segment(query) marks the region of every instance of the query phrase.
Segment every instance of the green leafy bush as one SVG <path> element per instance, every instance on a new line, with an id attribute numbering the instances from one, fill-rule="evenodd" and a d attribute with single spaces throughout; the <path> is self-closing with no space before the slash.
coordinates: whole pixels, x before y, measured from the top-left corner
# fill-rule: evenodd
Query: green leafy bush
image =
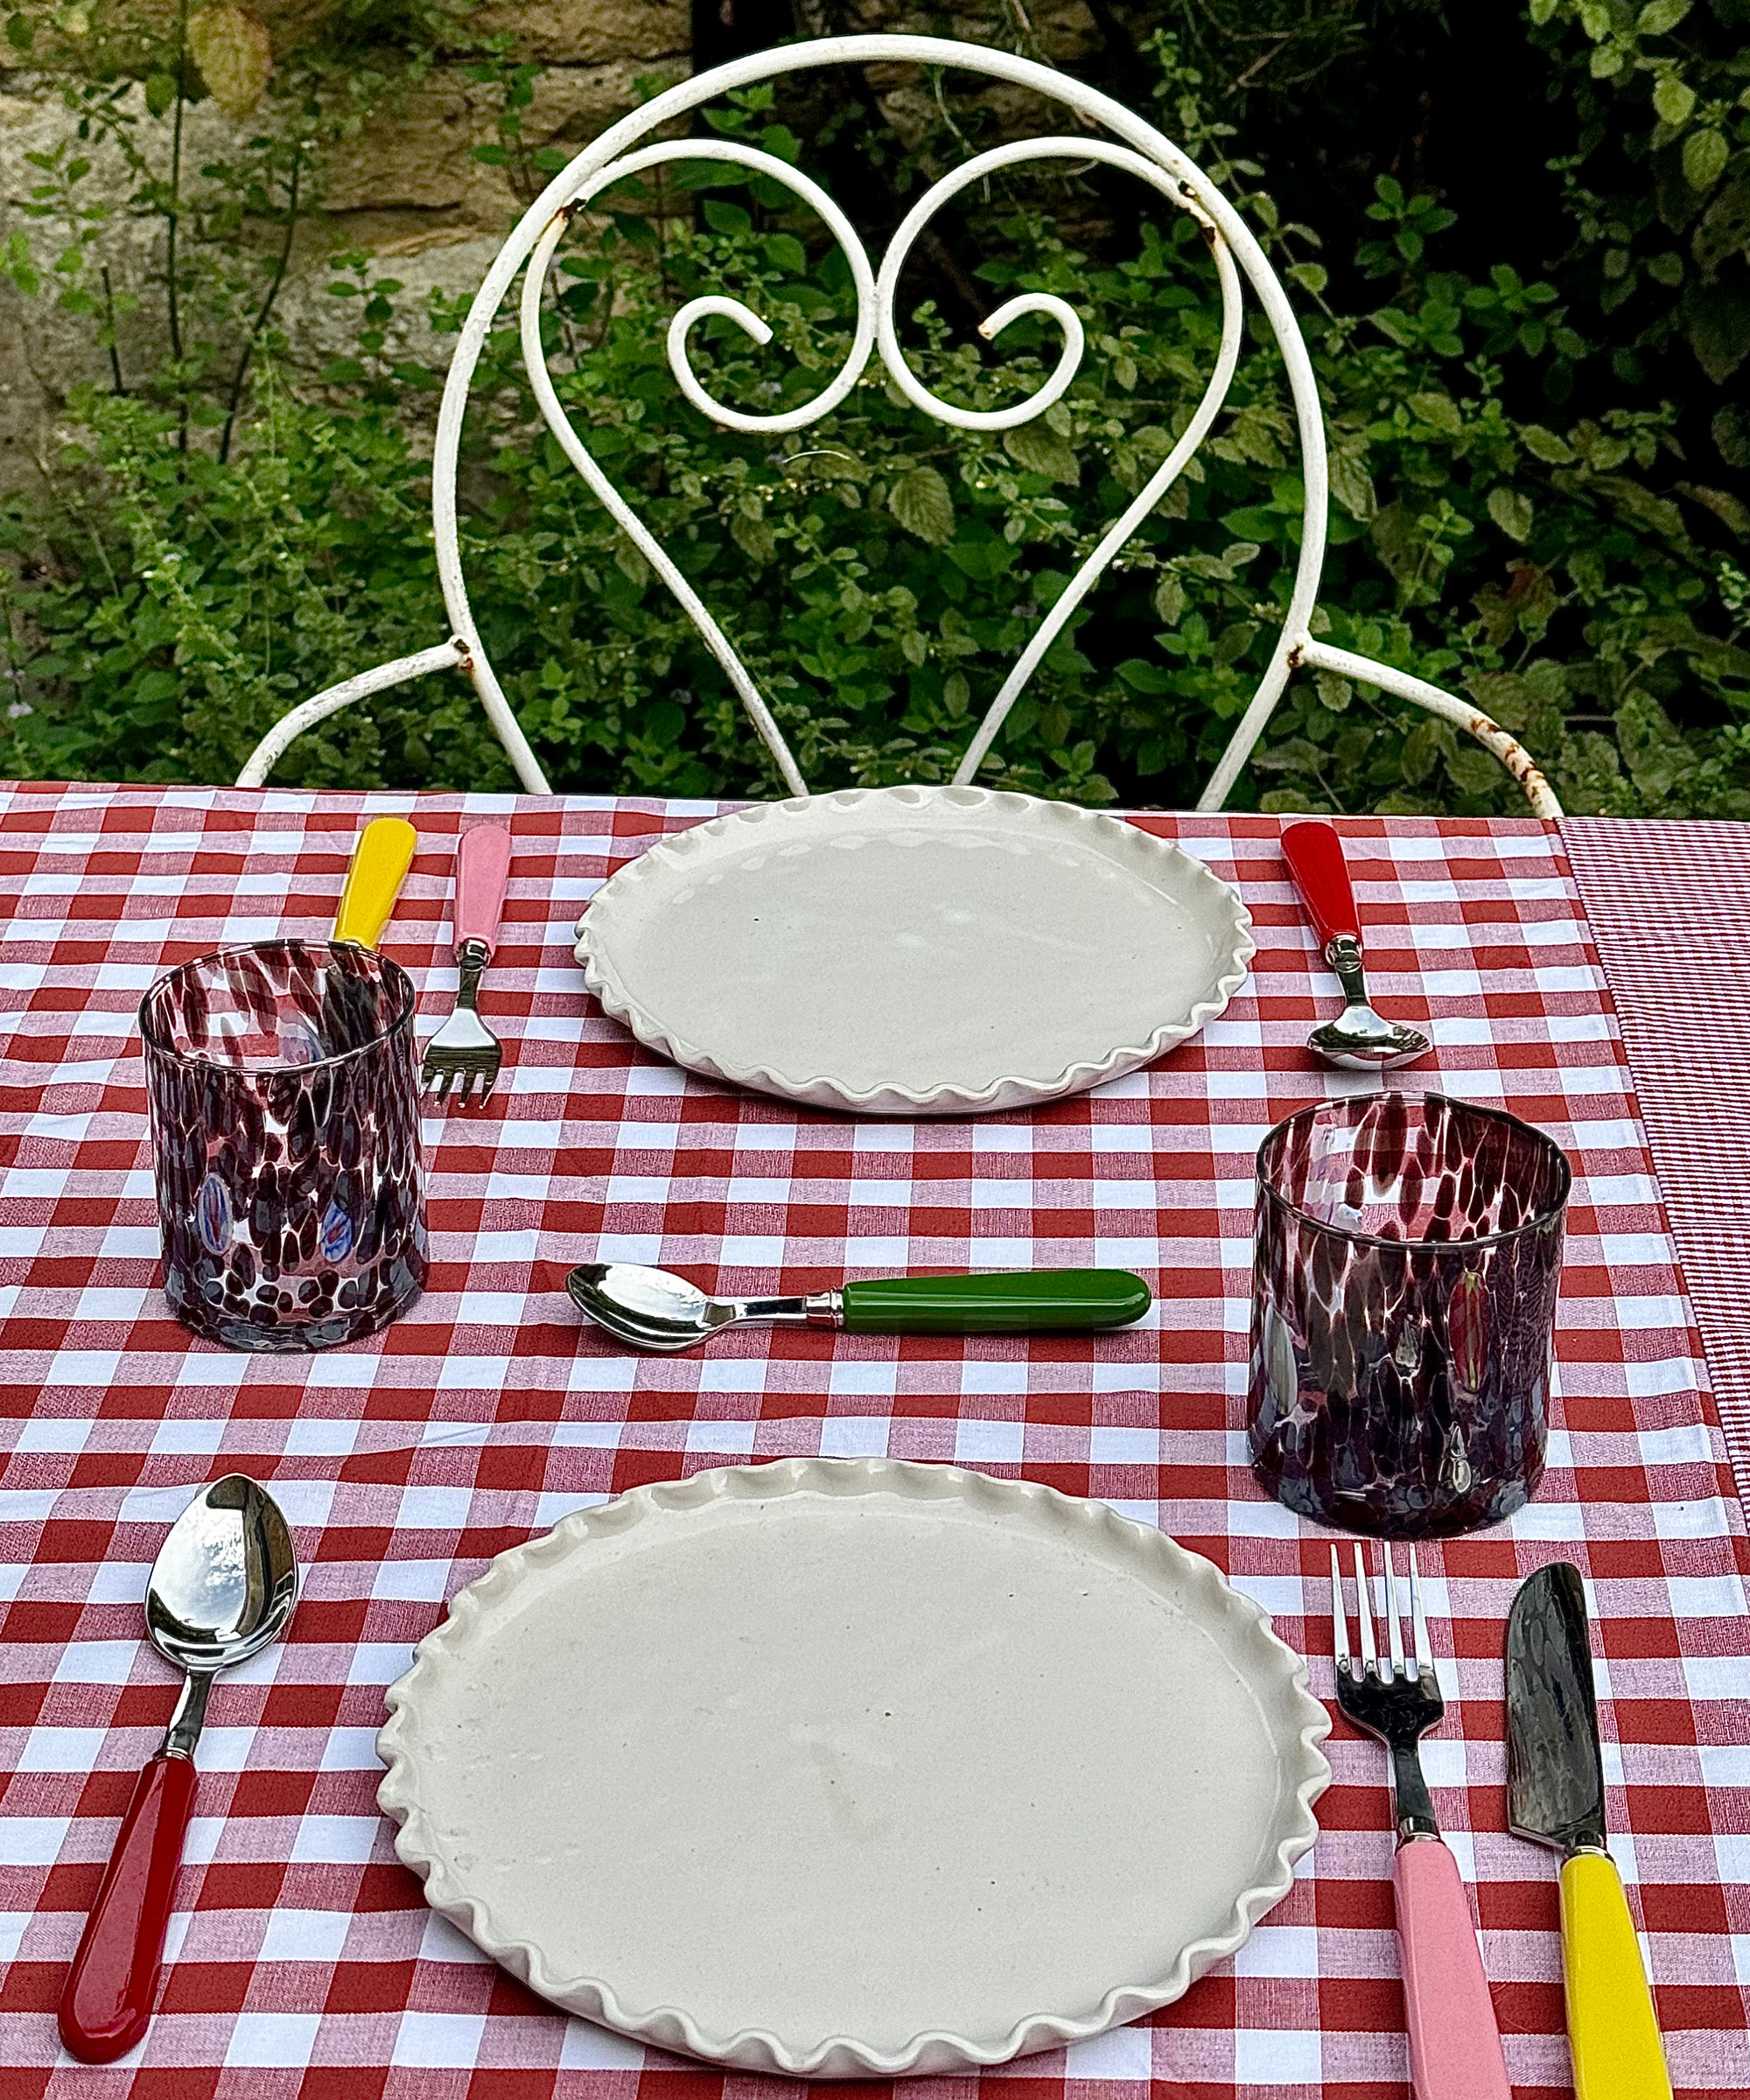
<path id="1" fill-rule="evenodd" d="M 945 779 L 1004 673 L 1074 568 L 1185 428 L 1214 365 L 1221 313 L 1208 251 L 1188 218 L 1145 221 L 1133 254 L 1073 243 L 1036 190 L 994 191 L 970 225 L 992 306 L 1020 289 L 1056 291 L 1083 316 L 1088 354 L 1064 400 L 1005 438 L 945 430 L 906 403 L 876 362 L 834 415 L 782 441 L 714 428 L 679 396 L 662 350 L 668 317 L 698 291 L 730 291 L 772 322 L 765 349 L 718 320 L 694 332 L 695 361 L 716 399 L 773 412 L 817 395 L 847 350 L 855 305 L 844 262 L 770 181 L 693 163 L 694 222 L 648 193 L 620 196 L 599 240 L 564 250 L 546 326 L 561 399 L 597 457 L 720 618 L 817 784 Z M 1750 584 L 1717 543 L 1732 518 L 1675 456 L 1670 412 L 1611 407 L 1574 423 L 1549 411 L 1544 380 L 1586 347 L 1556 289 L 1503 265 L 1477 284 L 1434 268 L 1446 213 L 1382 178 L 1362 262 L 1380 301 L 1365 318 L 1335 314 L 1306 229 L 1286 227 L 1204 107 L 1198 77 L 1166 36 L 1155 40 L 1166 126 L 1236 193 L 1301 298 L 1332 439 L 1334 497 L 1320 632 L 1471 696 L 1524 737 L 1572 809 L 1750 814 Z M 14 500 L 0 521 L 13 701 L 1 765 L 25 774 L 224 780 L 294 701 L 367 665 L 442 639 L 426 472 L 437 370 L 390 356 L 400 286 L 354 256 L 332 278 L 356 349 L 314 381 L 299 376 L 271 317 L 223 288 L 275 268 L 262 226 L 284 226 L 294 206 L 284 181 L 235 221 L 201 220 L 216 255 L 201 325 L 148 386 L 77 394 L 79 434 L 44 500 Z M 1294 427 L 1268 332 L 1256 324 L 1226 410 L 1200 454 L 1047 654 L 980 778 L 1074 800 L 1175 804 L 1194 797 L 1256 685 L 1278 628 L 1299 538 L 1303 492 Z M 511 326 L 489 340 L 469 417 L 463 480 L 465 568 L 487 652 L 556 786 L 679 794 L 771 793 L 776 779 L 714 658 L 540 426 Z M 1325 675 L 1295 680 L 1236 799 L 1274 808 L 1508 810 L 1523 805 L 1494 760 L 1422 712 Z M 296 744 L 275 777 L 312 785 L 509 785 L 508 766 L 459 677 L 360 703 Z M 906 331 L 914 370 L 937 395 L 977 408 L 1023 398 L 1056 363 L 1055 333 L 1022 321 L 983 354 L 925 301 Z M 91 282 L 102 225 L 77 218 L 78 175 L 60 165 L 46 197 L 83 252 L 75 272 L 14 252 L 20 288 Z M 769 90 L 710 112 L 711 122 L 790 161 L 801 149 Z M 489 52 L 479 69 L 505 87 L 507 164 L 516 164 L 528 70 Z M 912 145 L 913 170 L 964 150 L 956 136 Z M 286 130 L 264 125 L 257 156 L 284 155 Z M 957 135 L 978 116 L 942 102 Z"/>
<path id="2" fill-rule="evenodd" d="M 1750 359 L 1750 13 L 1739 0 L 1530 0 L 1535 39 L 1553 59 L 1560 88 L 1573 102 L 1580 127 L 1574 152 L 1560 164 L 1578 235 L 1575 285 L 1615 344 L 1612 362 L 1620 381 L 1638 384 L 1653 370 L 1669 375 L 1670 353 L 1687 350 L 1712 385 L 1724 389 Z M 1725 465 L 1750 468 L 1750 419 L 1741 400 L 1721 399 L 1710 434 Z M 1741 503 L 1723 516 L 1740 536 L 1750 526 Z"/>

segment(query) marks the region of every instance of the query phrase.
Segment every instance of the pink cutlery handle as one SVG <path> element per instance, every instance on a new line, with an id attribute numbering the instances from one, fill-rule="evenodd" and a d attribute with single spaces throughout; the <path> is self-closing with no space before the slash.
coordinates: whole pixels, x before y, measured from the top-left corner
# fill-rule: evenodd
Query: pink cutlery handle
<path id="1" fill-rule="evenodd" d="M 1336 831 L 1328 823 L 1305 822 L 1288 826 L 1282 834 L 1282 850 L 1311 916 L 1322 953 L 1340 936 L 1361 940 L 1361 928 L 1341 842 Z"/>
<path id="2" fill-rule="evenodd" d="M 1409 2036 L 1412 2083 L 1417 2100 L 1512 2100 L 1494 2011 L 1479 1950 L 1469 1901 L 1456 1859 L 1446 1845 L 1436 1838 L 1418 1838 L 1399 1845 L 1393 1874 Z"/>
<path id="3" fill-rule="evenodd" d="M 190 1758 L 159 1754 L 146 1764 L 140 1774 L 64 1987 L 59 2011 L 60 2036 L 71 2054 L 88 2062 L 110 2062 L 139 2042 L 148 2026 L 184 1839 L 195 1795 L 196 1772 Z"/>
<path id="4" fill-rule="evenodd" d="M 507 889 L 512 843 L 509 829 L 495 823 L 474 826 L 463 836 L 458 847 L 455 912 L 455 932 L 458 947 L 467 942 L 480 942 L 490 952 L 495 945 Z"/>

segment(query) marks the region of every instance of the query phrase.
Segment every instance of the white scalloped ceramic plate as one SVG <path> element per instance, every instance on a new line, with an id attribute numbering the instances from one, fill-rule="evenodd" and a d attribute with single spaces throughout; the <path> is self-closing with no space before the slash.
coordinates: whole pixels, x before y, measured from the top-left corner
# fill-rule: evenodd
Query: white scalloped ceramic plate
<path id="1" fill-rule="evenodd" d="M 1245 978 L 1254 947 L 1249 915 L 1236 892 L 1177 846 L 1110 816 L 1017 794 L 932 786 L 858 791 L 753 807 L 659 841 L 606 883 L 578 924 L 578 956 L 602 1005 L 647 1045 L 687 1068 L 800 1102 L 868 1114 L 956 1114 L 1014 1108 L 1082 1090 L 1148 1063 L 1220 1014 Z"/>
<path id="2" fill-rule="evenodd" d="M 1288 1891 L 1330 1771 L 1319 1746 L 1330 1725 L 1298 1659 L 1210 1563 L 1098 1503 L 944 1466 L 813 1459 L 720 1470 L 634 1491 L 501 1557 L 464 1592 L 389 1694 L 380 1800 L 433 1907 L 557 2005 L 658 2045 L 760 2072 L 885 2076 L 997 2062 L 1100 2032 L 1176 1998 Z"/>

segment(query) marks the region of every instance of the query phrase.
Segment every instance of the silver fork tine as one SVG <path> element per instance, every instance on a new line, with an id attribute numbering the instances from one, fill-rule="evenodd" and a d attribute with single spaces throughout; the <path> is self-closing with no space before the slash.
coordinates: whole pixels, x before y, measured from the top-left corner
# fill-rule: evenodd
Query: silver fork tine
<path id="1" fill-rule="evenodd" d="M 1357 1544 L 1353 1550 L 1358 1595 L 1357 1628 L 1364 1675 L 1377 1675 L 1377 1662 L 1372 1619 L 1368 1592 L 1368 1584 L 1362 1547 Z"/>
<path id="2" fill-rule="evenodd" d="M 1342 1581 L 1337 1548 L 1331 1544 L 1332 1606 L 1334 1656 L 1338 1670 L 1348 1670 L 1350 1665 L 1350 1653 L 1348 1645 L 1346 1608 L 1342 1591 Z"/>
<path id="3" fill-rule="evenodd" d="M 1409 1550 L 1410 1607 L 1415 1657 L 1418 1673 L 1424 1669 L 1432 1677 L 1434 1674 L 1434 1666 L 1427 1625 L 1424 1611 L 1415 1548 L 1412 1544 Z"/>
<path id="4" fill-rule="evenodd" d="M 1405 1673 L 1400 1616 L 1392 1557 L 1389 1542 L 1381 1541 L 1381 1554 L 1383 1565 L 1383 1605 L 1388 1624 L 1388 1637 L 1391 1676 L 1402 1677 Z"/>
<path id="5" fill-rule="evenodd" d="M 438 1077 L 436 1089 L 439 1104 L 446 1104 L 455 1077 L 454 1068 L 447 1067 L 443 1069 Z"/>

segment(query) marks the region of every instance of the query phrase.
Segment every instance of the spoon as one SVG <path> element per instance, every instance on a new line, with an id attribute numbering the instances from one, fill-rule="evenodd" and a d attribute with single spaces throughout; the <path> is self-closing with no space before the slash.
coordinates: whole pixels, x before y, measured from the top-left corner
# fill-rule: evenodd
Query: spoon
<path id="1" fill-rule="evenodd" d="M 1096 1270 L 903 1278 L 852 1283 L 804 1296 L 740 1299 L 714 1298 L 684 1278 L 657 1268 L 595 1263 L 575 1267 L 567 1279 L 570 1297 L 589 1318 L 630 1347 L 664 1352 L 682 1351 L 731 1326 L 749 1321 L 869 1333 L 1024 1333 L 1093 1330 L 1124 1325 L 1141 1318 L 1152 1302 L 1147 1285 L 1128 1272 Z"/>
<path id="2" fill-rule="evenodd" d="M 1424 1055 L 1432 1046 L 1429 1037 L 1415 1027 L 1385 1019 L 1369 1004 L 1364 976 L 1359 919 L 1340 836 L 1327 822 L 1305 822 L 1288 826 L 1282 834 L 1283 853 L 1311 916 L 1325 959 L 1341 985 L 1347 1002 L 1342 1016 L 1312 1031 L 1307 1046 L 1329 1062 L 1346 1068 L 1381 1071 L 1403 1066 Z"/>
<path id="3" fill-rule="evenodd" d="M 145 1600 L 148 1634 L 159 1652 L 187 1674 L 163 1745 L 142 1770 L 66 1983 L 58 2014 L 61 2040 L 73 2055 L 89 2062 L 109 2062 L 138 2043 L 147 2028 L 185 1834 L 195 1794 L 194 1754 L 213 1676 L 266 1648 L 285 1629 L 298 1598 L 298 1571 L 284 1514 L 265 1489 L 247 1476 L 234 1474 L 206 1487 L 175 1522 L 155 1562 Z"/>

